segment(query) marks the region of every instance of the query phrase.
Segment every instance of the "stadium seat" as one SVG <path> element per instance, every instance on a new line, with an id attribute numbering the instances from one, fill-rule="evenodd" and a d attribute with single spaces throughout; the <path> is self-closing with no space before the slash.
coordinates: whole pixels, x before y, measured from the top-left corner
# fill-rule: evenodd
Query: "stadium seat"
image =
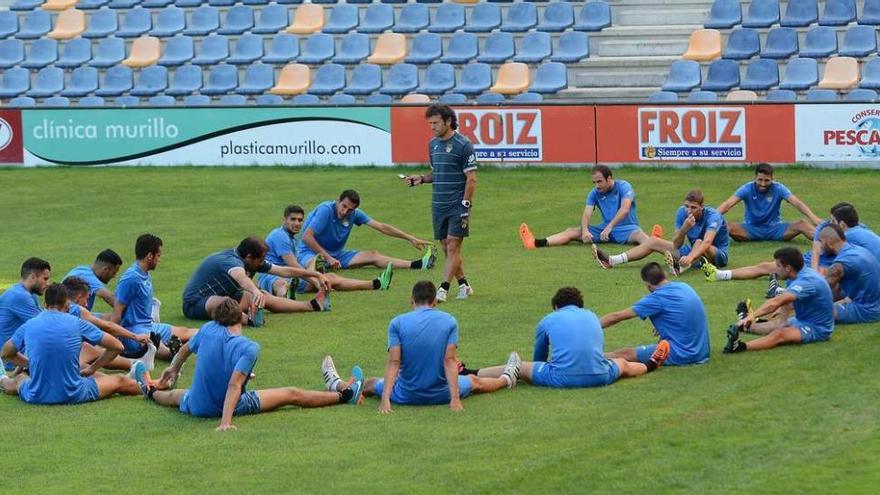
<path id="1" fill-rule="evenodd" d="M 37 39 L 43 37 L 52 29 L 50 16 L 48 12 L 41 10 L 34 10 L 27 13 L 22 21 L 20 29 L 15 36 L 20 39 Z"/>
<path id="2" fill-rule="evenodd" d="M 280 73 L 275 86 L 270 91 L 270 93 L 280 95 L 297 95 L 305 92 L 308 88 L 310 84 L 310 70 L 308 66 L 301 64 L 292 63 L 284 66 Z"/>
<path id="3" fill-rule="evenodd" d="M 259 14 L 255 25 L 251 32 L 255 34 L 275 34 L 287 27 L 289 23 L 288 11 L 286 7 L 276 4 L 272 4 L 259 9 Z"/>
<path id="4" fill-rule="evenodd" d="M 877 36 L 875 28 L 868 26 L 857 26 L 850 26 L 846 32 L 842 46 L 839 51 L 840 56 L 849 56 L 859 58 L 863 58 L 873 53 L 877 52 Z"/>
<path id="5" fill-rule="evenodd" d="M 356 97 L 346 94 L 335 94 L 328 99 L 328 104 L 337 105 L 353 105 L 357 103 Z"/>
<path id="6" fill-rule="evenodd" d="M 18 16 L 14 12 L 7 10 L 3 11 L 0 11 L 0 39 L 10 37 L 18 31 Z"/>
<path id="7" fill-rule="evenodd" d="M 818 83 L 818 65 L 815 59 L 809 58 L 793 58 L 787 63 L 784 76 L 779 86 L 780 89 L 797 90 L 804 90 L 814 86 Z"/>
<path id="8" fill-rule="evenodd" d="M 827 60 L 824 73 L 822 78 L 818 84 L 819 88 L 830 89 L 847 89 L 856 87 L 859 82 L 859 63 L 855 58 L 849 57 L 834 57 Z"/>
<path id="9" fill-rule="evenodd" d="M 36 105 L 36 101 L 34 98 L 26 96 L 22 96 L 11 99 L 6 106 L 14 108 L 33 107 Z"/>
<path id="10" fill-rule="evenodd" d="M 648 97 L 648 101 L 652 103 L 673 103 L 678 102 L 678 97 L 677 93 L 670 91 L 660 91 L 653 93 Z"/>
<path id="11" fill-rule="evenodd" d="M 758 100 L 758 96 L 754 91 L 746 90 L 736 90 L 728 93 L 725 99 L 727 101 L 731 101 L 752 102 Z"/>
<path id="12" fill-rule="evenodd" d="M 183 98 L 183 106 L 210 106 L 211 102 L 210 96 L 202 95 L 189 95 Z"/>
<path id="13" fill-rule="evenodd" d="M 175 0 L 174 5 L 180 8 L 195 8 L 200 6 L 204 3 L 203 0 Z"/>
<path id="14" fill-rule="evenodd" d="M 340 48 L 336 55 L 333 57 L 332 62 L 340 64 L 358 64 L 370 55 L 370 41 L 367 35 L 359 33 L 350 33 L 341 38 L 340 44 Z"/>
<path id="15" fill-rule="evenodd" d="M 369 6 L 366 10 L 363 20 L 358 26 L 357 31 L 363 33 L 382 33 L 392 28 L 394 21 L 393 7 L 386 4 L 376 3 Z"/>
<path id="16" fill-rule="evenodd" d="M 722 53 L 721 37 L 719 31 L 712 29 L 701 29 L 695 31 L 691 34 L 688 47 L 682 58 L 687 60 L 704 61 L 708 61 L 716 59 L 720 57 Z"/>
<path id="17" fill-rule="evenodd" d="M 740 88 L 750 90 L 767 90 L 778 85 L 779 83 L 778 63 L 774 60 L 768 59 L 757 59 L 750 61 L 746 69 L 745 77 L 741 79 Z"/>
<path id="18" fill-rule="evenodd" d="M 529 91 L 545 94 L 557 92 L 568 87 L 567 71 L 564 64 L 555 62 L 548 62 L 538 66 L 535 72 Z"/>
<path id="19" fill-rule="evenodd" d="M 176 105 L 176 100 L 174 97 L 167 95 L 156 95 L 149 98 L 146 102 L 147 106 L 158 107 L 171 107 Z"/>
<path id="20" fill-rule="evenodd" d="M 219 11 L 214 7 L 205 5 L 195 9 L 191 12 L 188 24 L 183 33 L 190 36 L 205 36 L 219 29 Z"/>
<path id="21" fill-rule="evenodd" d="M 463 6 L 458 4 L 444 2 L 439 5 L 434 12 L 434 18 L 427 30 L 433 33 L 451 33 L 463 28 L 465 24 L 465 10 Z"/>
<path id="22" fill-rule="evenodd" d="M 880 89 L 880 58 L 874 58 L 867 61 L 862 70 L 862 78 L 859 85 L 861 88 Z"/>
<path id="23" fill-rule="evenodd" d="M 481 94 L 477 96 L 476 100 L 476 104 L 481 105 L 495 105 L 504 103 L 505 97 L 501 94 L 490 91 Z"/>
<path id="24" fill-rule="evenodd" d="M 529 88 L 530 78 L 529 68 L 525 63 L 509 62 L 500 66 L 495 83 L 490 89 L 491 92 L 508 95 L 518 94 L 524 92 Z"/>
<path id="25" fill-rule="evenodd" d="M 238 84 L 238 67 L 227 64 L 219 64 L 211 67 L 208 73 L 206 84 L 201 88 L 201 93 L 205 95 L 223 95 L 235 90 Z"/>
<path id="26" fill-rule="evenodd" d="M 421 85 L 416 89 L 420 93 L 430 95 L 440 95 L 452 89 L 455 85 L 455 69 L 453 65 L 442 63 L 429 65 L 426 69 Z"/>
<path id="27" fill-rule="evenodd" d="M 262 59 L 263 62 L 275 64 L 285 64 L 295 61 L 299 54 L 299 40 L 297 36 L 281 33 L 274 36 L 270 45 L 269 49 Z"/>
<path id="28" fill-rule="evenodd" d="M 64 72 L 61 68 L 53 67 L 44 67 L 38 71 L 31 89 L 27 92 L 27 96 L 42 98 L 49 97 L 59 93 L 63 89 L 64 83 Z"/>
<path id="29" fill-rule="evenodd" d="M 55 11 L 59 12 L 67 10 L 72 8 L 77 2 L 77 0 L 46 0 L 41 6 L 42 9 L 48 11 Z"/>
<path id="30" fill-rule="evenodd" d="M 876 102 L 878 99 L 878 94 L 876 91 L 869 89 L 853 89 L 846 95 L 845 100 L 849 101 L 864 102 Z"/>
<path id="31" fill-rule="evenodd" d="M 43 4 L 45 0 L 17 0 L 9 6 L 9 9 L 13 11 L 29 11 L 33 10 Z"/>
<path id="32" fill-rule="evenodd" d="M 797 95 L 794 91 L 790 90 L 780 89 L 775 89 L 767 92 L 765 100 L 769 102 L 795 102 L 797 99 Z"/>
<path id="33" fill-rule="evenodd" d="M 701 87 L 703 90 L 716 91 L 727 91 L 739 85 L 740 77 L 739 65 L 737 61 L 726 59 L 720 59 L 713 62 L 709 65 L 706 78 L 703 81 Z"/>
<path id="34" fill-rule="evenodd" d="M 133 38 L 146 34 L 152 27 L 152 21 L 150 11 L 138 6 L 126 12 L 119 28 L 116 32 L 116 36 L 124 38 Z"/>
<path id="35" fill-rule="evenodd" d="M 454 92 L 470 95 L 477 95 L 487 90 L 492 85 L 491 68 L 489 65 L 481 63 L 472 63 L 465 66 L 460 72 L 458 76 L 458 84 L 454 87 Z"/>
<path id="36" fill-rule="evenodd" d="M 303 0 L 277 0 L 277 4 L 291 5 L 295 4 L 298 5 L 303 3 Z M 250 0 L 253 1 L 265 1 L 263 0 Z M 249 0 L 244 0 L 246 4 Z M 320 3 L 316 1 L 314 2 L 311 3 Z"/>
<path id="37" fill-rule="evenodd" d="M 838 101 L 839 99 L 837 92 L 833 90 L 827 89 L 817 89 L 815 88 L 808 91 L 805 96 L 805 100 L 811 102 L 831 102 Z"/>
<path id="38" fill-rule="evenodd" d="M 704 24 L 704 28 L 719 29 L 729 29 L 736 25 L 739 25 L 742 21 L 742 15 L 741 4 L 739 0 L 714 0 L 710 10 L 708 19 Z M 760 0 L 755 0 L 755 2 L 760 2 Z"/>
<path id="39" fill-rule="evenodd" d="M 172 67 L 181 65 L 190 61 L 194 58 L 194 45 L 193 38 L 188 36 L 178 36 L 166 40 L 164 53 L 157 63 L 161 65 Z"/>
<path id="40" fill-rule="evenodd" d="M 382 33 L 377 40 L 374 49 L 373 54 L 368 57 L 367 62 L 382 65 L 389 65 L 401 62 L 405 59 L 407 46 L 406 39 L 404 35 L 397 33 Z"/>
<path id="41" fill-rule="evenodd" d="M 400 63 L 392 66 L 388 72 L 380 92 L 384 94 L 397 96 L 409 93 L 416 89 L 419 84 L 418 71 L 418 67 L 412 64 Z"/>
<path id="42" fill-rule="evenodd" d="M 799 49 L 799 45 L 797 32 L 794 28 L 779 27 L 771 29 L 768 33 L 762 50 L 760 56 L 763 58 L 782 59 L 786 59 L 797 53 Z"/>
<path id="43" fill-rule="evenodd" d="M 86 38 L 104 38 L 116 32 L 118 28 L 117 12 L 109 9 L 100 9 L 90 14 L 89 18 L 88 29 L 81 35 Z"/>
<path id="44" fill-rule="evenodd" d="M 113 37 L 109 37 L 103 39 L 99 42 L 94 56 L 89 64 L 94 67 L 104 68 L 113 66 L 119 63 L 125 58 L 125 43 L 121 38 Z"/>
<path id="45" fill-rule="evenodd" d="M 122 65 L 117 65 L 108 69 L 104 74 L 103 79 L 99 87 L 94 93 L 98 96 L 120 96 L 132 89 L 133 85 L 133 75 L 132 71 L 129 67 Z"/>
<path id="46" fill-rule="evenodd" d="M 780 22 L 780 11 L 779 0 L 756 0 L 749 3 L 748 10 L 741 25 L 746 28 L 767 28 Z"/>
<path id="47" fill-rule="evenodd" d="M 173 4 L 174 4 L 174 0 L 144 0 L 141 4 L 143 7 L 151 9 L 163 9 Z M 82 0 L 79 1 L 82 3 Z"/>
<path id="48" fill-rule="evenodd" d="M 315 73 L 314 78 L 308 92 L 312 94 L 321 95 L 331 95 L 337 93 L 345 87 L 345 70 L 344 66 L 337 64 L 325 64 L 318 68 Z"/>
<path id="49" fill-rule="evenodd" d="M 281 96 L 270 94 L 262 94 L 257 96 L 255 101 L 256 105 L 264 106 L 279 105 L 284 104 L 284 100 Z"/>
<path id="50" fill-rule="evenodd" d="M 856 7 L 855 0 L 825 0 L 823 12 L 819 19 L 819 24 L 825 26 L 844 26 L 856 20 Z"/>
<path id="51" fill-rule="evenodd" d="M 505 62 L 513 57 L 515 53 L 515 48 L 514 37 L 511 33 L 505 32 L 494 32 L 487 37 L 484 42 L 483 48 L 477 58 L 478 62 L 493 64 L 499 64 Z"/>
<path id="52" fill-rule="evenodd" d="M 363 63 L 355 66 L 352 72 L 348 83 L 342 92 L 352 95 L 368 95 L 379 90 L 382 84 L 382 71 L 379 65 Z"/>
<path id="53" fill-rule="evenodd" d="M 407 0 L 380 0 L 383 2 L 381 3 L 394 4 L 405 4 L 409 1 Z M 369 3 L 373 0 L 364 0 L 365 3 Z"/>
<path id="54" fill-rule="evenodd" d="M 880 0 L 864 0 L 861 16 L 858 19 L 858 23 L 862 25 L 880 25 Z"/>
<path id="55" fill-rule="evenodd" d="M 131 95 L 138 96 L 154 96 L 167 89 L 168 85 L 168 71 L 166 67 L 159 65 L 155 65 L 145 68 L 141 71 L 137 82 L 130 92 Z"/>
<path id="56" fill-rule="evenodd" d="M 242 5 L 237 5 L 228 10 L 224 16 L 223 23 L 218 33 L 226 35 L 239 35 L 251 30 L 254 26 L 254 14 L 251 7 Z"/>
<path id="57" fill-rule="evenodd" d="M 32 42 L 28 53 L 23 62 L 19 65 L 26 68 L 37 69 L 42 68 L 56 61 L 58 57 L 58 51 L 57 40 L 46 38 L 42 38 Z"/>
<path id="58" fill-rule="evenodd" d="M 212 34 L 202 39 L 192 63 L 199 65 L 211 65 L 216 64 L 226 59 L 229 55 L 228 39 L 222 35 Z"/>
<path id="59" fill-rule="evenodd" d="M 291 104 L 296 105 L 319 105 L 321 102 L 320 98 L 316 95 L 310 94 L 300 94 L 295 96 L 291 100 Z"/>
<path id="60" fill-rule="evenodd" d="M 557 41 L 550 60 L 554 62 L 573 63 L 578 62 L 590 56 L 589 47 L 589 41 L 587 33 L 575 31 L 569 31 L 562 34 Z"/>
<path id="61" fill-rule="evenodd" d="M 236 92 L 243 95 L 259 95 L 269 91 L 275 85 L 274 76 L 274 70 L 273 66 L 261 63 L 254 63 L 247 67 L 242 81 L 237 88 Z"/>
<path id="62" fill-rule="evenodd" d="M 174 96 L 183 96 L 192 94 L 200 90 L 203 84 L 203 75 L 201 67 L 192 65 L 185 65 L 175 69 L 169 88 L 164 93 Z"/>
<path id="63" fill-rule="evenodd" d="M 96 91 L 98 87 L 98 69 L 86 66 L 77 68 L 72 71 L 65 87 L 60 93 L 62 96 L 71 97 L 84 97 Z"/>
<path id="64" fill-rule="evenodd" d="M 10 39 L 6 40 L 0 41 L 0 68 L 10 68 L 16 66 L 22 62 L 24 58 L 24 45 L 23 41 L 15 39 Z"/>
<path id="65" fill-rule="evenodd" d="M 701 85 L 701 72 L 699 63 L 689 60 L 680 60 L 674 62 L 670 67 L 670 71 L 666 81 L 662 88 L 664 91 L 686 92 Z"/>
<path id="66" fill-rule="evenodd" d="M 688 102 L 694 103 L 709 102 L 713 102 L 718 100 L 718 97 L 716 93 L 711 91 L 697 90 L 699 91 L 694 91 L 688 94 L 686 100 Z"/>
<path id="67" fill-rule="evenodd" d="M 237 64 L 249 64 L 259 59 L 263 56 L 263 38 L 259 35 L 247 33 L 241 36 L 234 43 L 232 51 L 226 63 Z"/>
<path id="68" fill-rule="evenodd" d="M 547 32 L 534 31 L 528 33 L 521 39 L 520 44 L 513 59 L 514 62 L 518 62 L 536 64 L 541 62 L 550 57 L 552 49 L 551 38 Z M 572 31 L 571 34 L 585 34 Z"/>
<path id="69" fill-rule="evenodd" d="M 512 102 L 516 103 L 525 104 L 537 104 L 543 102 L 543 96 L 538 93 L 529 92 L 525 92 L 520 94 L 513 97 Z"/>
<path id="70" fill-rule="evenodd" d="M 450 105 L 459 105 L 468 103 L 468 98 L 466 95 L 459 93 L 446 93 L 439 98 L 439 102 Z"/>
<path id="71" fill-rule="evenodd" d="M 723 52 L 722 57 L 726 59 L 741 60 L 749 59 L 756 55 L 760 52 L 760 40 L 758 31 L 750 28 L 736 29 L 730 32 Z"/>
<path id="72" fill-rule="evenodd" d="M 429 9 L 426 5 L 417 3 L 405 5 L 400 12 L 397 20 L 393 28 L 393 32 L 404 33 L 417 33 L 427 28 L 430 23 Z"/>
<path id="73" fill-rule="evenodd" d="M 60 13 L 56 19 L 55 27 L 52 31 L 48 33 L 47 37 L 57 40 L 65 40 L 75 38 L 82 34 L 85 30 L 85 15 L 83 11 L 74 9 L 70 9 Z"/>
<path id="74" fill-rule="evenodd" d="M 136 6 L 140 5 L 141 0 L 111 0 L 108 5 L 111 9 L 122 10 L 126 10 L 134 8 Z"/>
<path id="75" fill-rule="evenodd" d="M 471 15 L 464 28 L 464 32 L 479 33 L 490 32 L 497 28 L 501 25 L 501 10 L 499 6 L 491 3 L 477 3 L 471 10 Z"/>
<path id="76" fill-rule="evenodd" d="M 815 26 L 806 33 L 804 45 L 799 52 L 799 57 L 821 58 L 825 58 L 837 52 L 837 35 L 834 28 L 822 26 Z"/>
<path id="77" fill-rule="evenodd" d="M 780 23 L 782 27 L 803 27 L 818 22 L 818 5 L 817 0 L 788 0 L 785 12 Z"/>
<path id="78" fill-rule="evenodd" d="M 304 49 L 297 59 L 301 63 L 312 64 L 317 65 L 322 64 L 327 61 L 335 55 L 335 43 L 334 36 L 328 34 L 316 33 L 306 38 Z"/>
<path id="79" fill-rule="evenodd" d="M 576 23 L 574 29 L 578 31 L 599 31 L 611 25 L 611 13 L 610 6 L 604 1 L 600 0 L 598 1 L 588 1 L 582 8 Z"/>
<path id="80" fill-rule="evenodd" d="M 236 94 L 228 94 L 220 97 L 219 102 L 220 105 L 229 106 L 242 106 L 247 105 L 247 99 L 245 96 Z"/>
<path id="81" fill-rule="evenodd" d="M 439 59 L 442 55 L 442 41 L 440 35 L 433 33 L 422 33 L 413 38 L 410 52 L 405 59 L 405 62 L 419 64 L 430 64 Z"/>
<path id="82" fill-rule="evenodd" d="M 160 50 L 160 42 L 158 38 L 147 36 L 143 36 L 134 40 L 129 56 L 122 63 L 127 66 L 136 68 L 149 66 L 155 64 L 159 59 L 161 55 Z"/>
<path id="83" fill-rule="evenodd" d="M 159 11 L 156 22 L 150 33 L 151 36 L 162 37 L 170 37 L 183 32 L 186 26 L 186 19 L 184 10 L 174 6 L 168 6 Z"/>
<path id="84" fill-rule="evenodd" d="M 448 40 L 446 49 L 440 60 L 445 63 L 460 64 L 466 63 L 474 59 L 478 54 L 478 39 L 476 35 L 472 33 L 456 33 Z"/>
<path id="85" fill-rule="evenodd" d="M 84 107 L 101 107 L 105 106 L 105 102 L 104 98 L 97 96 L 88 96 L 78 100 L 77 106 Z"/>
<path id="86" fill-rule="evenodd" d="M 508 9 L 507 13 L 501 26 L 501 30 L 507 32 L 525 32 L 530 30 L 536 26 L 538 21 L 537 16 L 537 7 L 532 3 L 521 2 L 512 4 Z"/>
<path id="87" fill-rule="evenodd" d="M 541 22 L 537 26 L 537 31 L 552 32 L 561 32 L 565 31 L 574 25 L 574 11 L 571 3 L 567 2 L 554 2 L 547 5 L 544 10 Z"/>
<path id="88" fill-rule="evenodd" d="M 337 4 L 331 11 L 327 22 L 322 29 L 324 33 L 335 34 L 344 34 L 356 28 L 359 23 L 359 15 L 357 6 L 346 4 Z"/>
<path id="89" fill-rule="evenodd" d="M 236 0 L 207 0 L 207 2 L 210 6 L 221 7 L 232 7 L 236 2 Z"/>
<path id="90" fill-rule="evenodd" d="M 47 98 L 43 101 L 43 105 L 47 107 L 70 107 L 70 101 L 68 98 L 61 96 L 55 96 Z"/>
<path id="91" fill-rule="evenodd" d="M 65 43 L 62 49 L 61 55 L 54 65 L 63 68 L 73 68 L 84 64 L 91 59 L 91 44 L 90 40 L 83 38 L 76 38 Z"/>

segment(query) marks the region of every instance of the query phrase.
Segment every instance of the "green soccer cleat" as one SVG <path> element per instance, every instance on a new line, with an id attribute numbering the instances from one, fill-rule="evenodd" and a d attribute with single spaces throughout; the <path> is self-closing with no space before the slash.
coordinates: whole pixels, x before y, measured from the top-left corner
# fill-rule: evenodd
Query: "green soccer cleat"
<path id="1" fill-rule="evenodd" d="M 383 271 L 378 278 L 380 285 L 379 290 L 388 290 L 391 284 L 393 276 L 393 262 L 388 262 L 387 266 Z"/>
<path id="2" fill-rule="evenodd" d="M 715 265 L 708 261 L 707 257 L 701 257 L 701 269 L 706 278 L 706 280 L 712 282 L 717 281 L 717 273 L 718 269 Z"/>
<path id="3" fill-rule="evenodd" d="M 324 256 L 321 254 L 315 255 L 315 263 L 314 268 L 316 272 L 322 273 L 326 273 L 330 271 L 330 267 Z"/>
<path id="4" fill-rule="evenodd" d="M 428 270 L 432 268 L 435 264 L 437 256 L 437 248 L 432 244 L 429 245 L 421 259 L 422 263 L 421 270 Z"/>

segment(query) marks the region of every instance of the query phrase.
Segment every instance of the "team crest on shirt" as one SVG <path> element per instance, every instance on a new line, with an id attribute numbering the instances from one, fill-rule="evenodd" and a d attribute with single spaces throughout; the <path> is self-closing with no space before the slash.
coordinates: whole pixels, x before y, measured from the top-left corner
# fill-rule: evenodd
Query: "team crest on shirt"
<path id="1" fill-rule="evenodd" d="M 468 163 L 471 164 L 475 163 L 476 162 L 476 158 L 475 154 L 471 154 L 468 158 Z"/>
<path id="2" fill-rule="evenodd" d="M 453 148 L 453 144 L 450 142 L 446 144 L 446 152 L 450 154 Z"/>
<path id="3" fill-rule="evenodd" d="M 345 226 L 346 228 L 350 226 L 350 222 L 346 219 L 341 222 L 344 228 Z"/>

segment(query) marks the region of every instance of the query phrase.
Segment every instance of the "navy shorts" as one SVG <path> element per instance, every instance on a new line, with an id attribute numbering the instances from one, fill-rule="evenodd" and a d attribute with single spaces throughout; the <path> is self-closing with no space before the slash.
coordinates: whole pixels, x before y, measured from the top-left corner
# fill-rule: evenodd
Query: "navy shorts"
<path id="1" fill-rule="evenodd" d="M 432 217 L 434 236 L 435 240 L 443 240 L 450 236 L 461 238 L 468 237 L 470 224 L 470 214 L 463 206 L 444 210 L 432 209 Z"/>
<path id="2" fill-rule="evenodd" d="M 211 319 L 206 310 L 206 305 L 210 296 L 200 296 L 192 299 L 185 299 L 183 302 L 183 313 L 186 318 L 197 320 L 209 320 Z"/>

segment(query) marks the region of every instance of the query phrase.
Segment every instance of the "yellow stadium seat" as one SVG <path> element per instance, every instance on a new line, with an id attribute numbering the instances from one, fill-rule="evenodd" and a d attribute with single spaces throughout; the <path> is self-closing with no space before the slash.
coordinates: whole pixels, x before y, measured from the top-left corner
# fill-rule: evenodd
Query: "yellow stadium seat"
<path id="1" fill-rule="evenodd" d="M 159 39 L 151 36 L 141 36 L 133 41 L 129 57 L 122 62 L 125 66 L 137 68 L 149 66 L 155 64 L 161 56 Z"/>
<path id="2" fill-rule="evenodd" d="M 416 93 L 411 93 L 406 95 L 401 99 L 401 103 L 430 103 L 431 101 L 430 97 L 424 94 Z"/>
<path id="3" fill-rule="evenodd" d="M 819 88 L 834 89 L 844 89 L 856 87 L 860 78 L 859 63 L 855 58 L 849 57 L 834 57 L 827 60 L 823 77 L 819 84 Z"/>
<path id="4" fill-rule="evenodd" d="M 375 64 L 386 65 L 390 65 L 401 62 L 406 57 L 407 51 L 406 37 L 402 34 L 396 33 L 383 33 L 377 39 L 373 54 L 367 58 L 367 62 Z"/>
<path id="5" fill-rule="evenodd" d="M 65 40 L 75 38 L 85 31 L 86 25 L 84 12 L 74 9 L 68 9 L 60 13 L 57 18 L 54 29 L 46 35 L 49 37 L 58 40 Z"/>
<path id="6" fill-rule="evenodd" d="M 64 11 L 69 9 L 75 6 L 78 0 L 48 0 L 40 7 L 44 10 L 53 11 Z"/>
<path id="7" fill-rule="evenodd" d="M 722 50 L 721 36 L 719 31 L 714 29 L 702 29 L 693 32 L 690 37 L 689 45 L 687 50 L 681 58 L 698 61 L 708 61 L 717 59 L 721 56 Z"/>
<path id="8" fill-rule="evenodd" d="M 757 95 L 754 91 L 748 90 L 735 90 L 730 92 L 729 92 L 726 98 L 727 101 L 757 101 Z"/>
<path id="9" fill-rule="evenodd" d="M 311 82 L 310 77 L 310 69 L 307 65 L 291 63 L 284 66 L 279 76 L 277 83 L 269 92 L 277 95 L 295 95 L 304 93 L 309 87 Z"/>
<path id="10" fill-rule="evenodd" d="M 530 82 L 529 68 L 525 63 L 512 62 L 503 64 L 499 69 L 495 84 L 491 87 L 489 91 L 501 94 L 509 95 L 522 93 L 528 89 Z"/>
<path id="11" fill-rule="evenodd" d="M 324 25 L 324 11 L 322 6 L 317 4 L 301 4 L 296 8 L 293 21 L 286 31 L 293 34 L 311 34 L 320 31 Z"/>

